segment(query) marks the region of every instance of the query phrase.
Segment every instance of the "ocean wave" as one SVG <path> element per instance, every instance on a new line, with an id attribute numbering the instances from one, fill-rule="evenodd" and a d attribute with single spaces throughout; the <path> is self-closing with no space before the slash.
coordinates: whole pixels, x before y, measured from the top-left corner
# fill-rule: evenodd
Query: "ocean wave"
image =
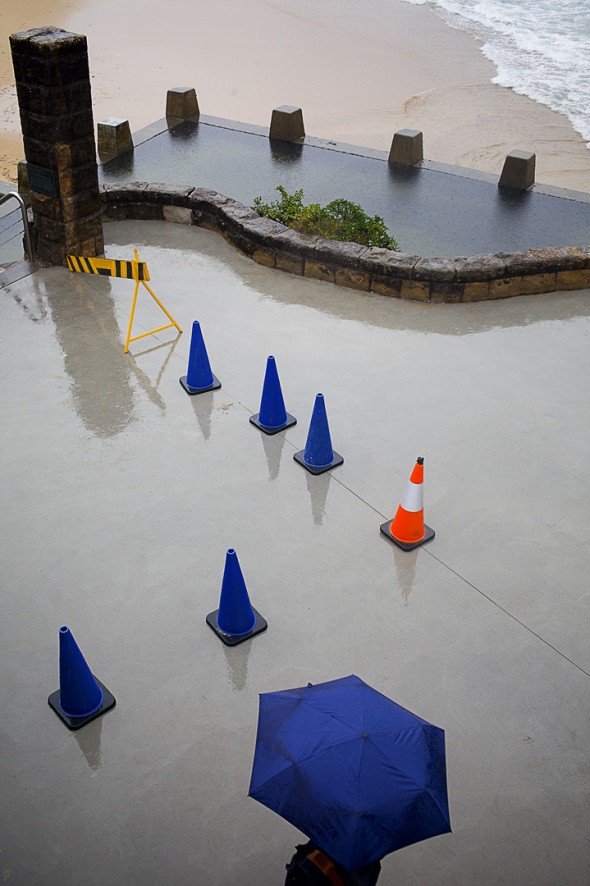
<path id="1" fill-rule="evenodd" d="M 586 142 L 590 142 L 590 0 L 579 0 L 575 3 L 570 0 L 402 0 L 413 5 L 429 5 L 452 27 L 468 32 L 482 43 L 482 53 L 495 64 L 497 73 L 492 82 L 512 89 L 567 116 L 574 128 Z"/>

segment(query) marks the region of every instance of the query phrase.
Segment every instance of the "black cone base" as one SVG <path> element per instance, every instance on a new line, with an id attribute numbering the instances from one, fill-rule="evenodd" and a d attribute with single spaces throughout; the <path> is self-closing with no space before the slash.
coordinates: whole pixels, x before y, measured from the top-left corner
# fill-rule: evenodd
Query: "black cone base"
<path id="1" fill-rule="evenodd" d="M 256 618 L 255 625 L 251 631 L 243 635 L 238 636 L 224 633 L 217 625 L 217 617 L 219 609 L 206 615 L 206 622 L 222 641 L 226 646 L 235 646 L 261 633 L 267 629 L 267 622 L 258 612 L 253 606 L 252 609 Z"/>
<path id="2" fill-rule="evenodd" d="M 298 422 L 291 414 L 287 413 L 287 420 L 283 425 L 276 427 L 270 427 L 263 425 L 259 422 L 259 413 L 249 417 L 249 422 L 268 435 L 273 435 L 293 426 Z"/>
<path id="3" fill-rule="evenodd" d="M 203 393 L 221 388 L 221 383 L 214 374 L 213 376 L 214 382 L 209 386 L 202 388 L 196 388 L 192 387 L 187 384 L 187 376 L 180 377 L 179 381 L 182 386 L 188 394 L 193 395 Z"/>
<path id="4" fill-rule="evenodd" d="M 103 701 L 99 709 L 95 712 L 87 716 L 77 717 L 71 717 L 62 710 L 59 704 L 60 694 L 59 688 L 48 697 L 48 704 L 67 727 L 71 730 L 76 730 L 80 728 L 114 708 L 116 704 L 116 699 L 98 678 L 94 677 L 97 683 L 103 691 Z"/>
<path id="5" fill-rule="evenodd" d="M 431 540 L 435 537 L 435 532 L 428 526 L 424 524 L 425 533 L 424 537 L 419 541 L 411 543 L 407 543 L 399 540 L 392 535 L 390 531 L 390 527 L 392 520 L 390 520 L 380 525 L 380 532 L 387 537 L 391 541 L 403 550 L 410 551 L 422 545 Z"/>
<path id="6" fill-rule="evenodd" d="M 297 452 L 293 455 L 294 460 L 297 462 L 310 473 L 314 475 L 319 475 L 343 464 L 344 458 L 333 450 L 333 458 L 332 462 L 326 465 L 320 466 L 311 465 L 304 460 L 304 450 Z"/>

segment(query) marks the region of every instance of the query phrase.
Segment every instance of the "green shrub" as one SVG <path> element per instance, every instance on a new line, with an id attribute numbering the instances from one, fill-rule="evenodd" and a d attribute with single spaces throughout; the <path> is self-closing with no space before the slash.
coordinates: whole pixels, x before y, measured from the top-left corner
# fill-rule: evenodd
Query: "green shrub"
<path id="1" fill-rule="evenodd" d="M 279 185 L 275 190 L 279 191 L 281 195 L 281 199 L 270 203 L 263 202 L 260 196 L 254 199 L 252 208 L 262 216 L 266 216 L 283 224 L 289 226 L 301 213 L 303 209 L 303 189 L 296 190 L 293 195 L 289 195 L 284 186 Z"/>
<path id="2" fill-rule="evenodd" d="M 269 203 L 263 202 L 261 197 L 256 197 L 253 202 L 253 207 L 260 215 L 268 217 L 305 234 L 317 235 L 334 240 L 355 242 L 362 245 L 383 247 L 392 250 L 398 250 L 398 244 L 390 234 L 382 218 L 376 215 L 369 217 L 359 205 L 344 199 L 336 199 L 323 207 L 319 204 L 304 205 L 303 200 L 303 189 L 298 189 L 292 194 L 288 193 L 284 186 L 280 185 L 275 189 L 281 194 L 280 199 Z"/>

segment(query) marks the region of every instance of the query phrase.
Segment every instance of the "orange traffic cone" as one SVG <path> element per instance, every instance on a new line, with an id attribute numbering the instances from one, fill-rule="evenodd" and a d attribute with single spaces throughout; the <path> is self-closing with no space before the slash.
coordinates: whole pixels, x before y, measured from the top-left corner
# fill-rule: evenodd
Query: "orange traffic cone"
<path id="1" fill-rule="evenodd" d="M 380 530 L 384 535 L 404 550 L 410 551 L 435 537 L 435 532 L 424 523 L 423 496 L 423 458 L 419 457 L 416 463 L 396 514 L 393 520 L 382 524 Z"/>

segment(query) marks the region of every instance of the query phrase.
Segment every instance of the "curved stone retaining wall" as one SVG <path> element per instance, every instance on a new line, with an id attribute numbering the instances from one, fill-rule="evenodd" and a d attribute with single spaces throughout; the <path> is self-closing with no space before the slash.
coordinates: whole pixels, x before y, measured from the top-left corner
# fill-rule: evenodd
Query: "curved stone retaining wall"
<path id="1" fill-rule="evenodd" d="M 300 234 L 270 219 L 261 217 L 253 210 L 234 200 L 207 189 L 143 183 L 101 185 L 102 212 L 105 220 L 161 220 L 201 226 L 218 232 L 236 247 L 259 264 L 366 292 L 425 302 L 445 303 L 470 302 L 557 291 L 590 288 L 590 247 L 562 247 L 534 249 L 523 252 L 452 258 L 429 258 L 350 243 L 337 242 Z"/>

